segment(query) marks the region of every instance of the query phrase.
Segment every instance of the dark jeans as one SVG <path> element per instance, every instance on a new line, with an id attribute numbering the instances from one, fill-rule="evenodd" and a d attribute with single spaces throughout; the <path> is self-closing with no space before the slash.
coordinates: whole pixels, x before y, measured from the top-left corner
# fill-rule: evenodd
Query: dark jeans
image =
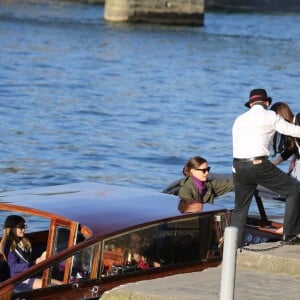
<path id="1" fill-rule="evenodd" d="M 233 159 L 233 164 L 233 177 L 235 189 L 235 207 L 232 214 L 231 225 L 235 226 L 239 229 L 238 238 L 238 247 L 243 246 L 243 235 L 248 213 L 252 198 L 256 189 L 257 185 L 261 185 L 273 191 L 286 197 L 286 201 L 284 219 L 284 235 L 295 235 L 300 233 L 300 182 L 278 168 L 267 159 L 263 160 L 258 164 L 253 164 L 253 162 L 246 162 Z"/>

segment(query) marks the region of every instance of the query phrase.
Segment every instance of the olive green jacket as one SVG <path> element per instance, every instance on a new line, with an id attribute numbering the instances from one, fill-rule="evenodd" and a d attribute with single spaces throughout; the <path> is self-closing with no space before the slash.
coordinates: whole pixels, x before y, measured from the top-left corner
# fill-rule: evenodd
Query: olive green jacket
<path id="1" fill-rule="evenodd" d="M 183 178 L 173 183 L 166 189 L 162 192 L 177 195 L 181 198 L 202 201 L 200 202 L 214 203 L 214 198 L 234 190 L 233 180 L 231 175 L 223 176 L 213 175 L 205 182 L 206 192 L 203 197 L 200 195 L 197 188 L 190 177 Z"/>

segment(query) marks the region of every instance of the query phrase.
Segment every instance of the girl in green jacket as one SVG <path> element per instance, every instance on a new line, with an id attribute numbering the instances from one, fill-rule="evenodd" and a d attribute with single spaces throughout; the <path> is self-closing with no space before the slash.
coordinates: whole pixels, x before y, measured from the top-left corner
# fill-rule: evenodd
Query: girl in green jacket
<path id="1" fill-rule="evenodd" d="M 177 195 L 181 198 L 187 200 L 192 200 L 207 203 L 214 203 L 214 198 L 222 195 L 229 192 L 233 191 L 234 187 L 232 177 L 231 175 L 215 175 L 209 176 L 210 168 L 208 164 L 207 160 L 199 156 L 196 156 L 189 159 L 183 168 L 183 173 L 185 177 L 171 184 L 168 188 L 163 191 L 165 193 L 173 194 Z"/>

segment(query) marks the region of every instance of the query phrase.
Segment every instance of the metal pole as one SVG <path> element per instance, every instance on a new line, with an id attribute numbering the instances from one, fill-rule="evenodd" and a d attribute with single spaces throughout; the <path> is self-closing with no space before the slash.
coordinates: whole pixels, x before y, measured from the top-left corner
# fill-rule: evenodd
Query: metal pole
<path id="1" fill-rule="evenodd" d="M 222 266 L 221 287 L 220 292 L 220 300 L 233 300 L 234 298 L 235 279 L 236 265 L 237 243 L 238 228 L 236 227 L 230 226 L 225 228 L 224 241 L 223 255 Z"/>

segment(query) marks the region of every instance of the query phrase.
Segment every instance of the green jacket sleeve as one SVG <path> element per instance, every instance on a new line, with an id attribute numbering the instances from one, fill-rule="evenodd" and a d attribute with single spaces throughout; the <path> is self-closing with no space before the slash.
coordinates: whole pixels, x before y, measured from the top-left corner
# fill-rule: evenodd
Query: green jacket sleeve
<path id="1" fill-rule="evenodd" d="M 234 190 L 233 180 L 231 176 L 221 179 L 213 179 L 207 182 L 206 187 L 207 185 L 207 192 L 204 196 L 204 202 L 214 203 L 214 198 L 222 195 L 226 193 L 230 192 Z"/>

